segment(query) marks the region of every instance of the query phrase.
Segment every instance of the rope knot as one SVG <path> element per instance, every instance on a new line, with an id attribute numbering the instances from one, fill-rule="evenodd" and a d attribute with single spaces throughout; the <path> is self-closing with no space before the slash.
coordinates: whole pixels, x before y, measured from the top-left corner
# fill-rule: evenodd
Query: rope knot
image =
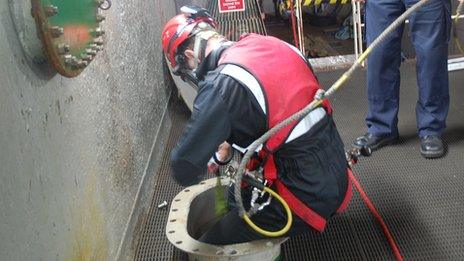
<path id="1" fill-rule="evenodd" d="M 325 99 L 325 90 L 321 89 L 317 90 L 317 91 L 314 96 L 314 99 L 318 101 Z"/>

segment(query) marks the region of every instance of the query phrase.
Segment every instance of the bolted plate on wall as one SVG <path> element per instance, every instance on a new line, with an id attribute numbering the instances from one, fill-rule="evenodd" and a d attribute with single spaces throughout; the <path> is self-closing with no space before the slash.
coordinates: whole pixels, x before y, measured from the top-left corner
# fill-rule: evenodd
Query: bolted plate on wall
<path id="1" fill-rule="evenodd" d="M 101 36 L 105 33 L 99 24 L 105 19 L 99 12 L 99 7 L 105 3 L 105 0 L 72 0 L 68 1 L 58 0 L 32 0 L 32 13 L 37 25 L 37 30 L 43 45 L 43 51 L 54 68 L 62 75 L 68 77 L 74 77 L 80 74 L 103 48 L 103 40 Z"/>

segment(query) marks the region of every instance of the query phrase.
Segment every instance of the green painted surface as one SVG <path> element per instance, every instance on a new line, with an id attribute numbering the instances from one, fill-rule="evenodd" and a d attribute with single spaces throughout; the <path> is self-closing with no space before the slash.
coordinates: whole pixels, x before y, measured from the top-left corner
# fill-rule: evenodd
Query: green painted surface
<path id="1" fill-rule="evenodd" d="M 45 6 L 51 5 L 58 7 L 58 14 L 49 18 L 50 24 L 55 25 L 61 26 L 63 27 L 70 24 L 75 24 L 86 25 L 90 27 L 94 27 L 97 26 L 96 16 L 96 12 L 97 4 L 92 0 L 46 0 L 42 1 L 42 6 Z"/>

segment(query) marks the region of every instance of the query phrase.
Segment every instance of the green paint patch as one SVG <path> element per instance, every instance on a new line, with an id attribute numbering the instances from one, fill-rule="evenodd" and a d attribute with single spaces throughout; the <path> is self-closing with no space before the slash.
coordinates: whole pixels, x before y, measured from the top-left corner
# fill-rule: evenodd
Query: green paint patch
<path id="1" fill-rule="evenodd" d="M 94 0 L 69 0 L 65 1 L 61 0 L 45 0 L 41 2 L 44 7 L 51 5 L 58 7 L 58 14 L 49 18 L 51 24 L 63 27 L 70 24 L 75 24 L 86 25 L 90 27 L 95 27 L 97 24 L 96 16 L 95 14 L 97 5 Z"/>

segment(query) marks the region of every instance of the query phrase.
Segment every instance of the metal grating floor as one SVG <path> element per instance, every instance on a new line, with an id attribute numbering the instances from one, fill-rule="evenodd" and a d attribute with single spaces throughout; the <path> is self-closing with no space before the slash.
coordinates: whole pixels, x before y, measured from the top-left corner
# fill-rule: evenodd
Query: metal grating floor
<path id="1" fill-rule="evenodd" d="M 259 7 L 256 0 L 249 0 L 245 1 L 245 11 L 239 12 L 219 13 L 218 5 L 218 1 L 213 0 L 209 1 L 208 8 L 210 11 L 212 16 L 218 21 L 219 27 L 219 32 L 223 35 L 228 39 L 232 41 L 238 40 L 240 35 L 244 33 L 255 33 L 259 34 L 266 35 L 266 31 L 264 23 L 260 16 Z"/>
<path id="2" fill-rule="evenodd" d="M 399 127 L 401 141 L 398 145 L 387 147 L 373 154 L 370 158 L 362 159 L 353 171 L 388 224 L 399 245 L 406 260 L 464 260 L 464 218 L 464 197 L 462 190 L 464 183 L 464 118 L 462 113 L 464 109 L 463 94 L 464 71 L 450 72 L 450 85 L 451 103 L 447 130 L 443 137 L 449 151 L 444 159 L 426 160 L 420 156 L 418 139 L 416 134 L 415 108 L 417 97 L 417 91 L 415 73 L 415 62 L 406 62 L 401 69 L 402 76 L 400 100 Z M 287 254 L 292 247 L 300 249 L 298 257 L 310 256 L 322 260 L 376 260 L 393 259 L 393 255 L 379 227 L 357 195 L 348 212 L 332 220 L 328 233 L 321 236 L 320 240 L 313 240 L 312 244 L 303 248 L 298 248 L 297 240 L 292 240 L 284 247 Z M 332 101 L 335 111 L 335 120 L 347 148 L 354 139 L 365 132 L 364 118 L 367 112 L 364 73 L 358 72 L 350 82 Z M 327 89 L 341 74 L 342 73 L 318 73 L 321 84 Z M 303 236 L 298 240 L 310 242 L 310 238 Z M 353 253 L 350 243 L 356 245 L 358 249 Z M 312 254 L 317 249 L 325 249 L 317 255 Z"/>
<path id="3" fill-rule="evenodd" d="M 135 260 L 186 260 L 186 255 L 172 246 L 165 236 L 165 227 L 168 216 L 170 203 L 178 192 L 182 190 L 181 186 L 177 185 L 170 175 L 170 156 L 171 152 L 183 130 L 185 124 L 190 116 L 190 112 L 187 107 L 183 105 L 179 99 L 175 98 L 178 95 L 174 94 L 169 109 L 169 116 L 172 121 L 172 127 L 163 153 L 163 157 L 154 179 L 154 193 L 148 214 L 148 216 L 144 221 L 142 229 L 139 238 L 135 256 Z M 164 201 L 168 202 L 168 206 L 161 209 L 156 208 Z"/>
<path id="4" fill-rule="evenodd" d="M 464 260 L 464 196 L 463 192 L 464 180 L 464 92 L 464 71 L 450 72 L 451 104 L 447 131 L 443 137 L 449 150 L 445 158 L 433 160 L 427 160 L 420 157 L 418 140 L 416 136 L 414 107 L 417 95 L 414 67 L 414 63 L 407 63 L 402 65 L 402 75 L 401 104 L 399 118 L 400 144 L 388 147 L 376 152 L 369 158 L 363 158 L 353 171 L 390 228 L 406 260 Z M 356 192 L 347 212 L 330 220 L 327 231 L 321 235 L 309 234 L 290 239 L 282 248 L 285 260 L 390 260 L 394 258 L 386 240 L 375 220 L 363 203 Z M 170 178 L 169 155 L 189 116 L 188 110 L 177 101 L 172 104 L 171 113 L 173 125 L 162 164 L 156 174 L 155 192 L 149 214 L 143 226 L 135 256 L 135 260 L 186 260 L 186 256 L 174 248 L 166 239 L 164 230 L 168 214 L 168 208 L 157 210 L 157 205 L 165 200 L 169 203 L 181 188 Z M 354 138 L 365 131 L 363 120 L 367 110 L 364 72 L 358 72 L 332 101 L 335 110 L 334 116 L 343 139 L 348 147 Z M 327 88 L 341 75 L 341 71 L 328 73 L 319 73 L 318 77 L 322 85 Z"/>

